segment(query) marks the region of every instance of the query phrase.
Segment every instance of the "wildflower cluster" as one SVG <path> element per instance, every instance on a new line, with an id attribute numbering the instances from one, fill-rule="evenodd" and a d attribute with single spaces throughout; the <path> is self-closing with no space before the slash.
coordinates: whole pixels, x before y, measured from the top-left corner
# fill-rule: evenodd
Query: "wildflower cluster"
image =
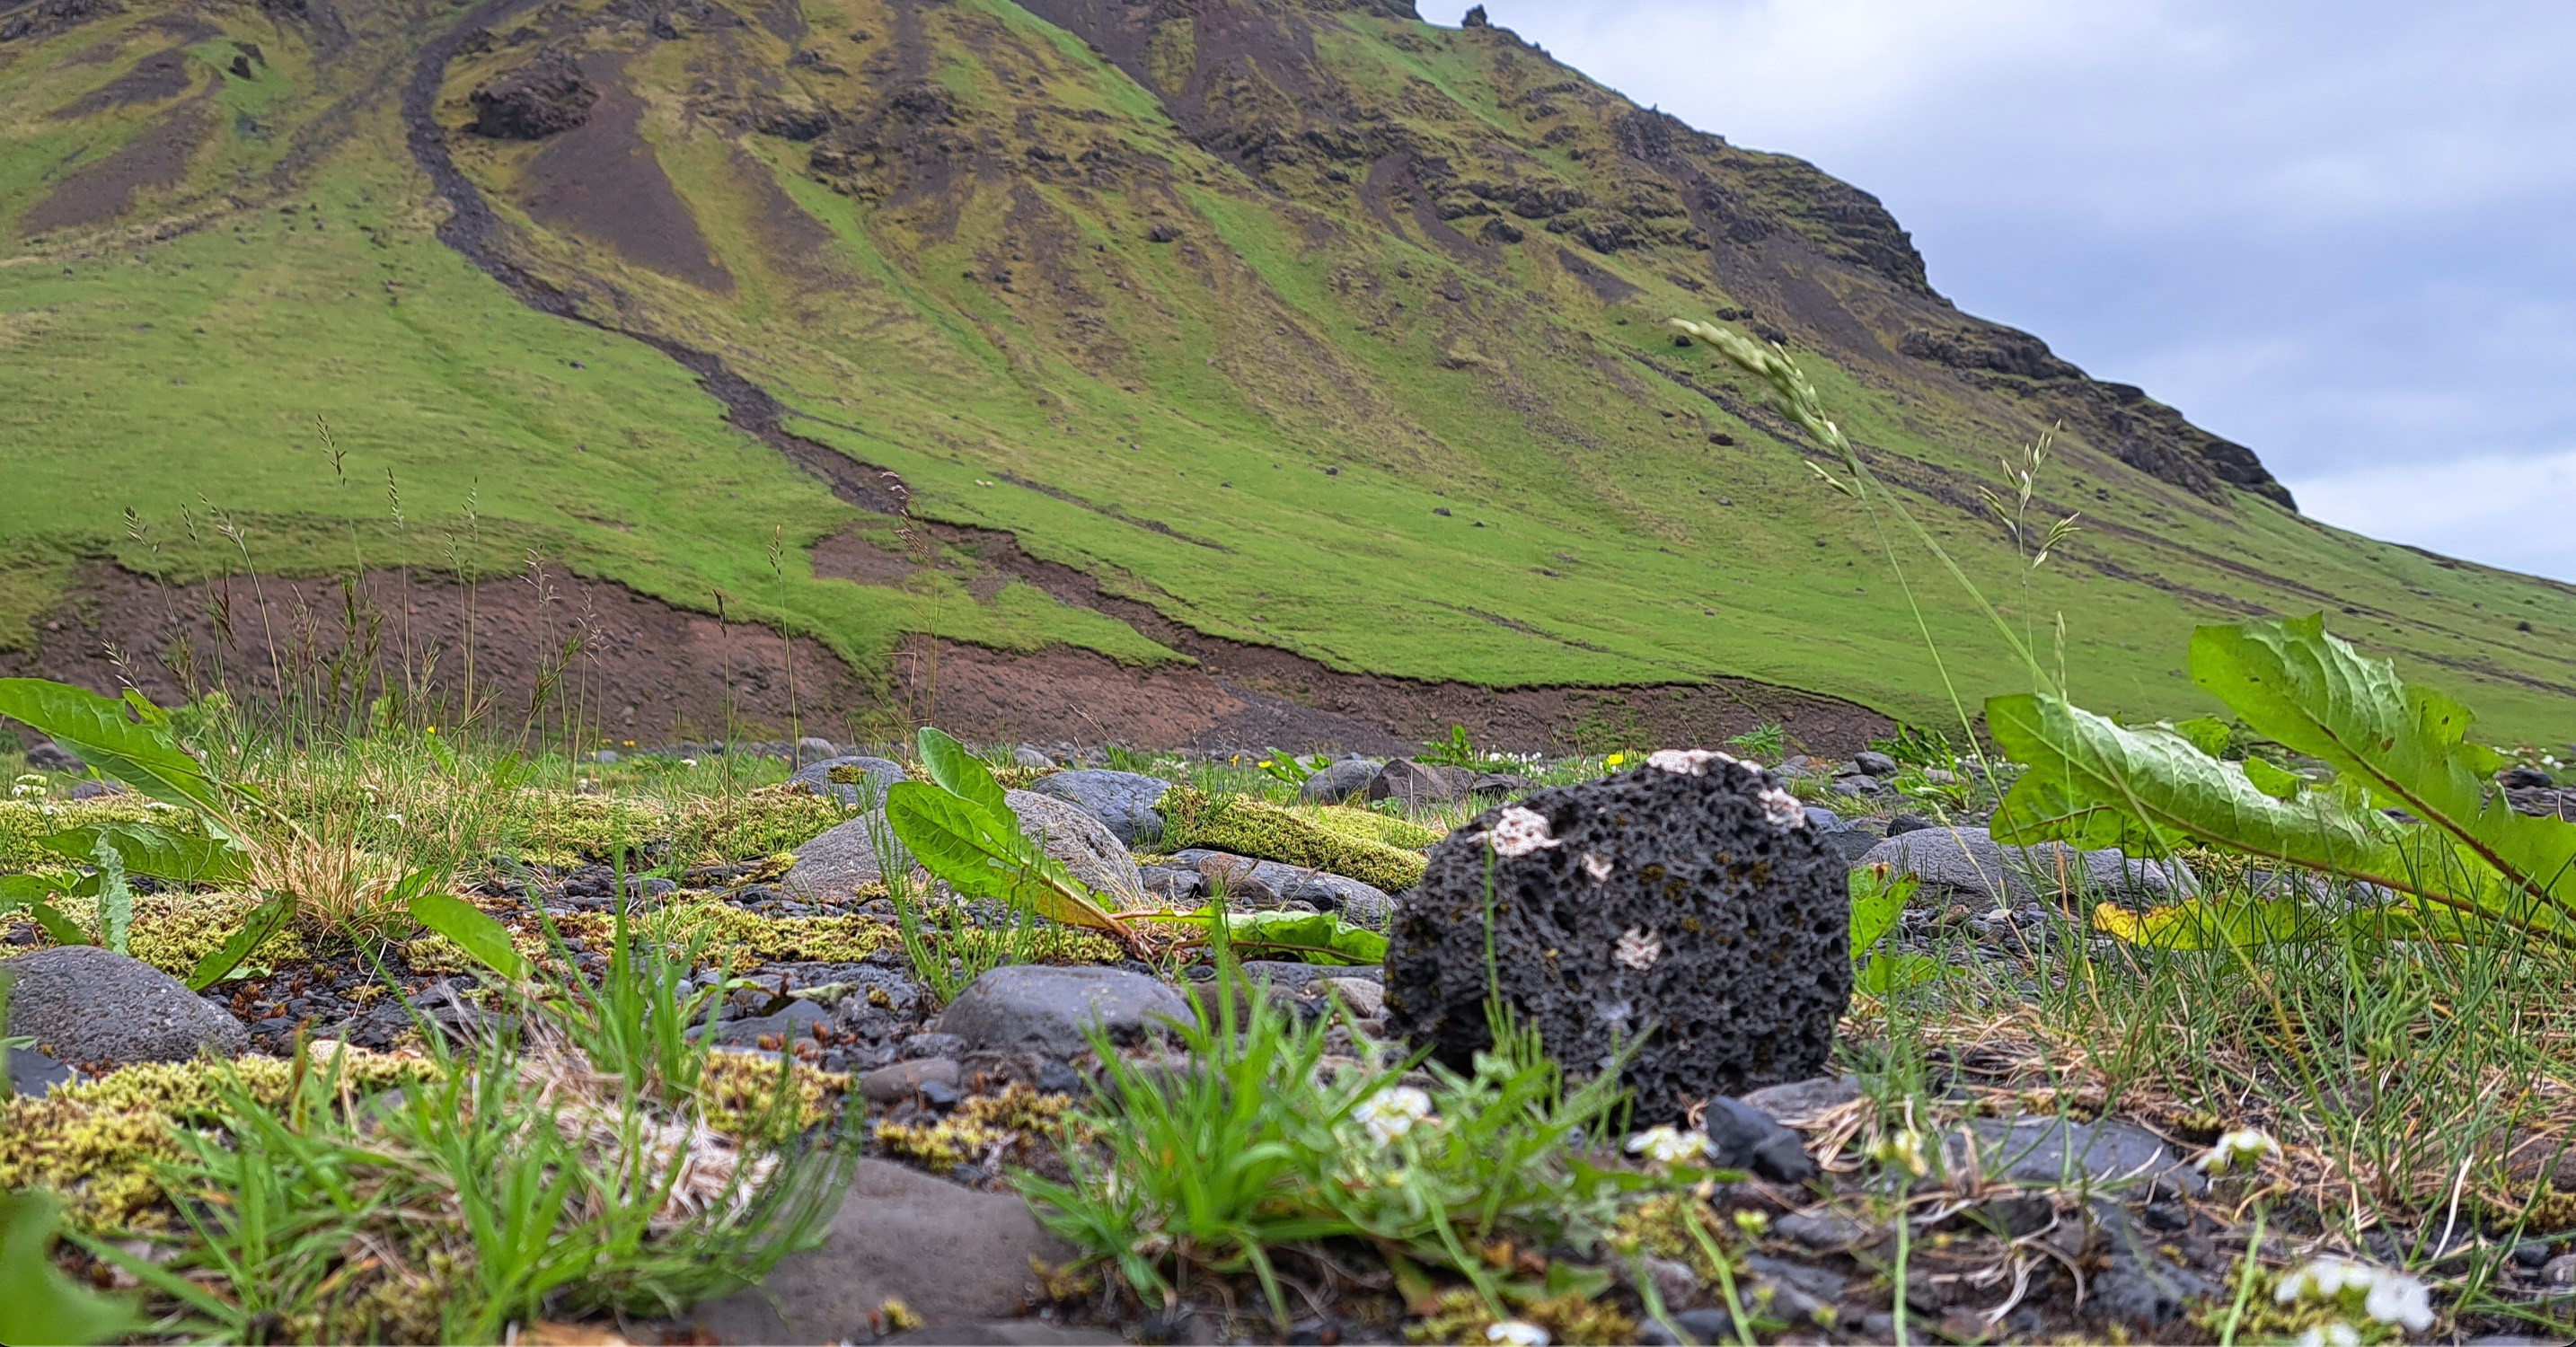
<path id="1" fill-rule="evenodd" d="M 2350 1309 L 2357 1299 L 2359 1309 L 2372 1320 L 2420 1333 L 2430 1329 L 2435 1321 L 2426 1286 L 2419 1280 L 2401 1272 L 2333 1257 L 2320 1257 L 2279 1281 L 2274 1299 L 2284 1306 L 2305 1301 L 2338 1304 Z"/>

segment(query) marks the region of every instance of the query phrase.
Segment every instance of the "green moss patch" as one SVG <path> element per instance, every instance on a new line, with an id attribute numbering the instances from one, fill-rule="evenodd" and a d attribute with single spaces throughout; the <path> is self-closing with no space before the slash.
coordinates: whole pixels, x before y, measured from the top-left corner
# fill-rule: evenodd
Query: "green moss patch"
<path id="1" fill-rule="evenodd" d="M 170 1228 L 176 1216 L 162 1207 L 155 1166 L 180 1157 L 174 1127 L 208 1125 L 219 1120 L 217 1080 L 228 1071 L 264 1106 L 283 1104 L 293 1084 L 293 1063 L 277 1058 L 245 1057 L 228 1063 L 212 1060 L 131 1065 L 99 1079 L 58 1088 L 43 1097 L 15 1097 L 0 1104 L 0 1188 L 46 1187 L 63 1197 L 71 1224 L 91 1232 Z M 354 1090 L 372 1091 L 421 1079 L 429 1070 L 425 1062 L 357 1050 L 344 1054 L 344 1075 Z"/>
<path id="2" fill-rule="evenodd" d="M 1427 867 L 1423 855 L 1386 842 L 1376 817 L 1357 810 L 1283 807 L 1244 796 L 1215 797 L 1187 787 L 1174 787 L 1157 806 L 1167 822 L 1161 845 L 1175 851 L 1191 847 L 1203 847 L 1321 870 L 1360 880 L 1392 894 L 1418 885 Z M 1347 824 L 1339 816 L 1320 821 L 1316 815 L 1354 816 Z"/>

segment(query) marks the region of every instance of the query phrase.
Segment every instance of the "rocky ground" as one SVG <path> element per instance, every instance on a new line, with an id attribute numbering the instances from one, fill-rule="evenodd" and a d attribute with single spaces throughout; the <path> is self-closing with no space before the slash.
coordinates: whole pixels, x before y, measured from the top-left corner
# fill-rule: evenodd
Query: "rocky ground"
<path id="1" fill-rule="evenodd" d="M 1342 1061 L 1415 1046 L 1464 1066 L 1482 1030 L 1462 1027 L 1497 978 L 1568 1064 L 1613 1051 L 1634 1027 L 1662 1028 L 1628 1065 L 1636 1126 L 1678 1124 L 1726 1177 L 1697 1193 L 1731 1241 L 1726 1260 L 1647 1237 L 1627 1262 L 1594 1249 L 1494 1254 L 1608 1269 L 1605 1318 L 1557 1321 L 1559 1341 L 2211 1341 L 2243 1316 L 2254 1198 L 2287 1191 L 2253 1154 L 2231 1174 L 2221 1116 L 2032 1089 L 2028 1061 L 1959 1034 L 1896 1027 L 1885 995 L 1852 995 L 1841 917 L 1852 867 L 1919 884 L 1879 957 L 1910 956 L 1971 975 L 2001 1025 L 2015 999 L 2064 982 L 2070 952 L 2111 948 L 2084 920 L 2093 902 L 2147 908 L 2203 889 L 2189 862 L 1996 845 L 1979 824 L 1993 793 L 1975 761 L 1902 764 L 1882 752 L 1759 770 L 1710 753 L 1584 764 L 1341 759 L 1262 800 L 1243 764 L 1138 761 L 1067 746 L 1019 748 L 1007 798 L 1053 857 L 1120 904 L 1325 912 L 1394 936 L 1384 968 L 1249 961 L 1249 978 L 1302 1020 L 1326 1019 Z M 1123 1294 L 1115 1277 L 1048 1274 L 1078 1260 L 1012 1190 L 1012 1169 L 1064 1174 L 1029 1098 L 1095 1099 L 1102 1078 L 1091 1031 L 1139 1053 L 1162 1052 L 1157 1028 L 1206 1014 L 1215 967 L 1199 957 L 1158 964 L 1092 949 L 1087 961 L 1003 965 L 943 1003 L 899 944 L 865 813 L 847 814 L 786 855 L 643 866 L 508 859 L 472 871 L 475 904 L 594 978 L 606 969 L 611 912 L 717 922 L 687 991 L 735 974 L 712 1028 L 725 1051 L 808 1064 L 867 1117 L 870 1141 L 828 1237 L 754 1287 L 665 1320 L 597 1321 L 584 1330 L 640 1341 L 1332 1342 L 1549 1332 L 1540 1324 L 1444 1322 L 1357 1249 L 1315 1252 L 1321 1274 L 1283 1335 L 1242 1279 L 1204 1278 L 1168 1304 Z M 195 995 L 159 967 L 92 947 L 54 947 L 32 922 L 0 927 L 15 980 L 8 1076 L 21 1096 L 211 1052 L 285 1057 L 317 1038 L 383 1052 L 505 1027 L 486 982 L 416 942 L 321 943 Z M 2540 1223 L 2459 1218 L 2456 1200 L 2436 1250 L 2486 1251 L 2486 1298 L 2564 1317 L 2576 1256 Z M 810 740 L 732 748 L 797 763 L 785 787 L 863 811 L 906 766 Z M 1292 801 L 1420 832 L 1364 845 L 1293 826 Z M 2525 813 L 2576 814 L 2576 795 L 2529 767 L 2501 782 Z M 2320 1317 L 2266 1293 L 2244 1323 L 2246 1339 L 2319 1331 Z M 2448 1321 L 2457 1341 L 2547 1341 L 2492 1311 Z M 1902 1080 L 1883 1041 L 1913 1032 L 1936 1044 Z M 695 761 L 728 747 L 693 743 L 633 757 Z M 38 1164 L 0 1140 L 0 1180 Z M 2395 1232 L 2355 1256 L 2398 1259 Z M 2373 1339 L 2411 1326 L 2362 1317 Z M 40 748 L 30 767 L 67 770 Z"/>

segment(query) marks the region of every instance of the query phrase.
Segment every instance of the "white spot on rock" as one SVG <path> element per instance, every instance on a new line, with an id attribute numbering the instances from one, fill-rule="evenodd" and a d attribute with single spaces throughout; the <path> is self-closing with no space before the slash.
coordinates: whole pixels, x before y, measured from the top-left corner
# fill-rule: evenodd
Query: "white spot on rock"
<path id="1" fill-rule="evenodd" d="M 1784 829 L 1808 827 L 1808 822 L 1804 805 L 1794 795 L 1775 787 L 1763 789 L 1758 798 L 1763 810 L 1765 821 L 1774 827 Z"/>
<path id="2" fill-rule="evenodd" d="M 1615 866 L 1609 858 L 1588 852 L 1582 856 L 1581 864 L 1593 883 L 1598 884 L 1606 883 Z"/>
<path id="3" fill-rule="evenodd" d="M 1641 972 L 1650 968 L 1660 957 L 1662 946 L 1659 936 L 1632 927 L 1619 938 L 1614 949 L 1614 960 L 1623 966 Z"/>
<path id="4" fill-rule="evenodd" d="M 1513 806 L 1504 809 L 1488 836 L 1488 842 L 1496 854 L 1507 859 L 1526 856 L 1538 850 L 1560 846 L 1562 839 L 1553 838 L 1551 827 L 1546 817 L 1528 808 Z"/>

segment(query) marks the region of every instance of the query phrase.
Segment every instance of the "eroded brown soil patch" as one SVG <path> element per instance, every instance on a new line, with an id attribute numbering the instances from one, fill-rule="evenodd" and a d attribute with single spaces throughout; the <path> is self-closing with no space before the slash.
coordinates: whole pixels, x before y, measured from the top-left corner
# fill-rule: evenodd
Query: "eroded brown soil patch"
<path id="1" fill-rule="evenodd" d="M 598 738 L 651 744 L 725 736 L 769 736 L 790 724 L 789 642 L 773 631 L 683 611 L 609 581 L 588 580 L 559 571 L 480 583 L 471 592 L 449 581 L 371 572 L 354 621 L 339 580 L 227 579 L 164 589 L 150 578 L 102 563 L 85 570 L 71 603 L 37 624 L 38 650 L 0 654 L 0 669 L 57 678 L 108 693 L 130 681 L 157 699 L 185 700 L 190 667 L 199 686 L 226 686 L 239 698 L 337 701 L 344 710 L 391 689 L 419 694 L 434 722 L 454 724 L 466 705 L 470 643 L 472 697 L 490 727 L 514 734 L 541 709 L 549 734 L 558 734 L 569 711 Z M 819 642 L 794 641 L 794 714 L 805 732 L 840 737 L 881 707 L 876 692 Z M 337 660 L 345 670 L 335 695 L 328 669 Z M 582 645 L 567 661 L 563 647 L 577 636 Z M 541 682 L 555 684 L 537 708 Z"/>
<path id="2" fill-rule="evenodd" d="M 517 190 L 523 206 L 535 221 L 608 246 L 626 260 L 714 293 L 731 294 L 734 278 L 712 254 L 696 220 L 639 130 L 644 104 L 623 83 L 621 56 L 595 53 L 582 58 L 583 71 L 602 93 L 588 122 L 553 139 L 528 162 Z"/>
<path id="3" fill-rule="evenodd" d="M 58 121 L 90 116 L 112 108 L 159 103 L 187 92 L 192 82 L 185 50 L 175 47 L 146 56 L 131 69 L 50 114 Z"/>
<path id="4" fill-rule="evenodd" d="M 71 174 L 19 221 L 18 232 L 30 236 L 56 229 L 86 226 L 116 220 L 130 208 L 137 192 L 172 187 L 184 181 L 191 158 L 207 137 L 212 123 L 203 96 L 172 112 L 112 154 Z"/>

